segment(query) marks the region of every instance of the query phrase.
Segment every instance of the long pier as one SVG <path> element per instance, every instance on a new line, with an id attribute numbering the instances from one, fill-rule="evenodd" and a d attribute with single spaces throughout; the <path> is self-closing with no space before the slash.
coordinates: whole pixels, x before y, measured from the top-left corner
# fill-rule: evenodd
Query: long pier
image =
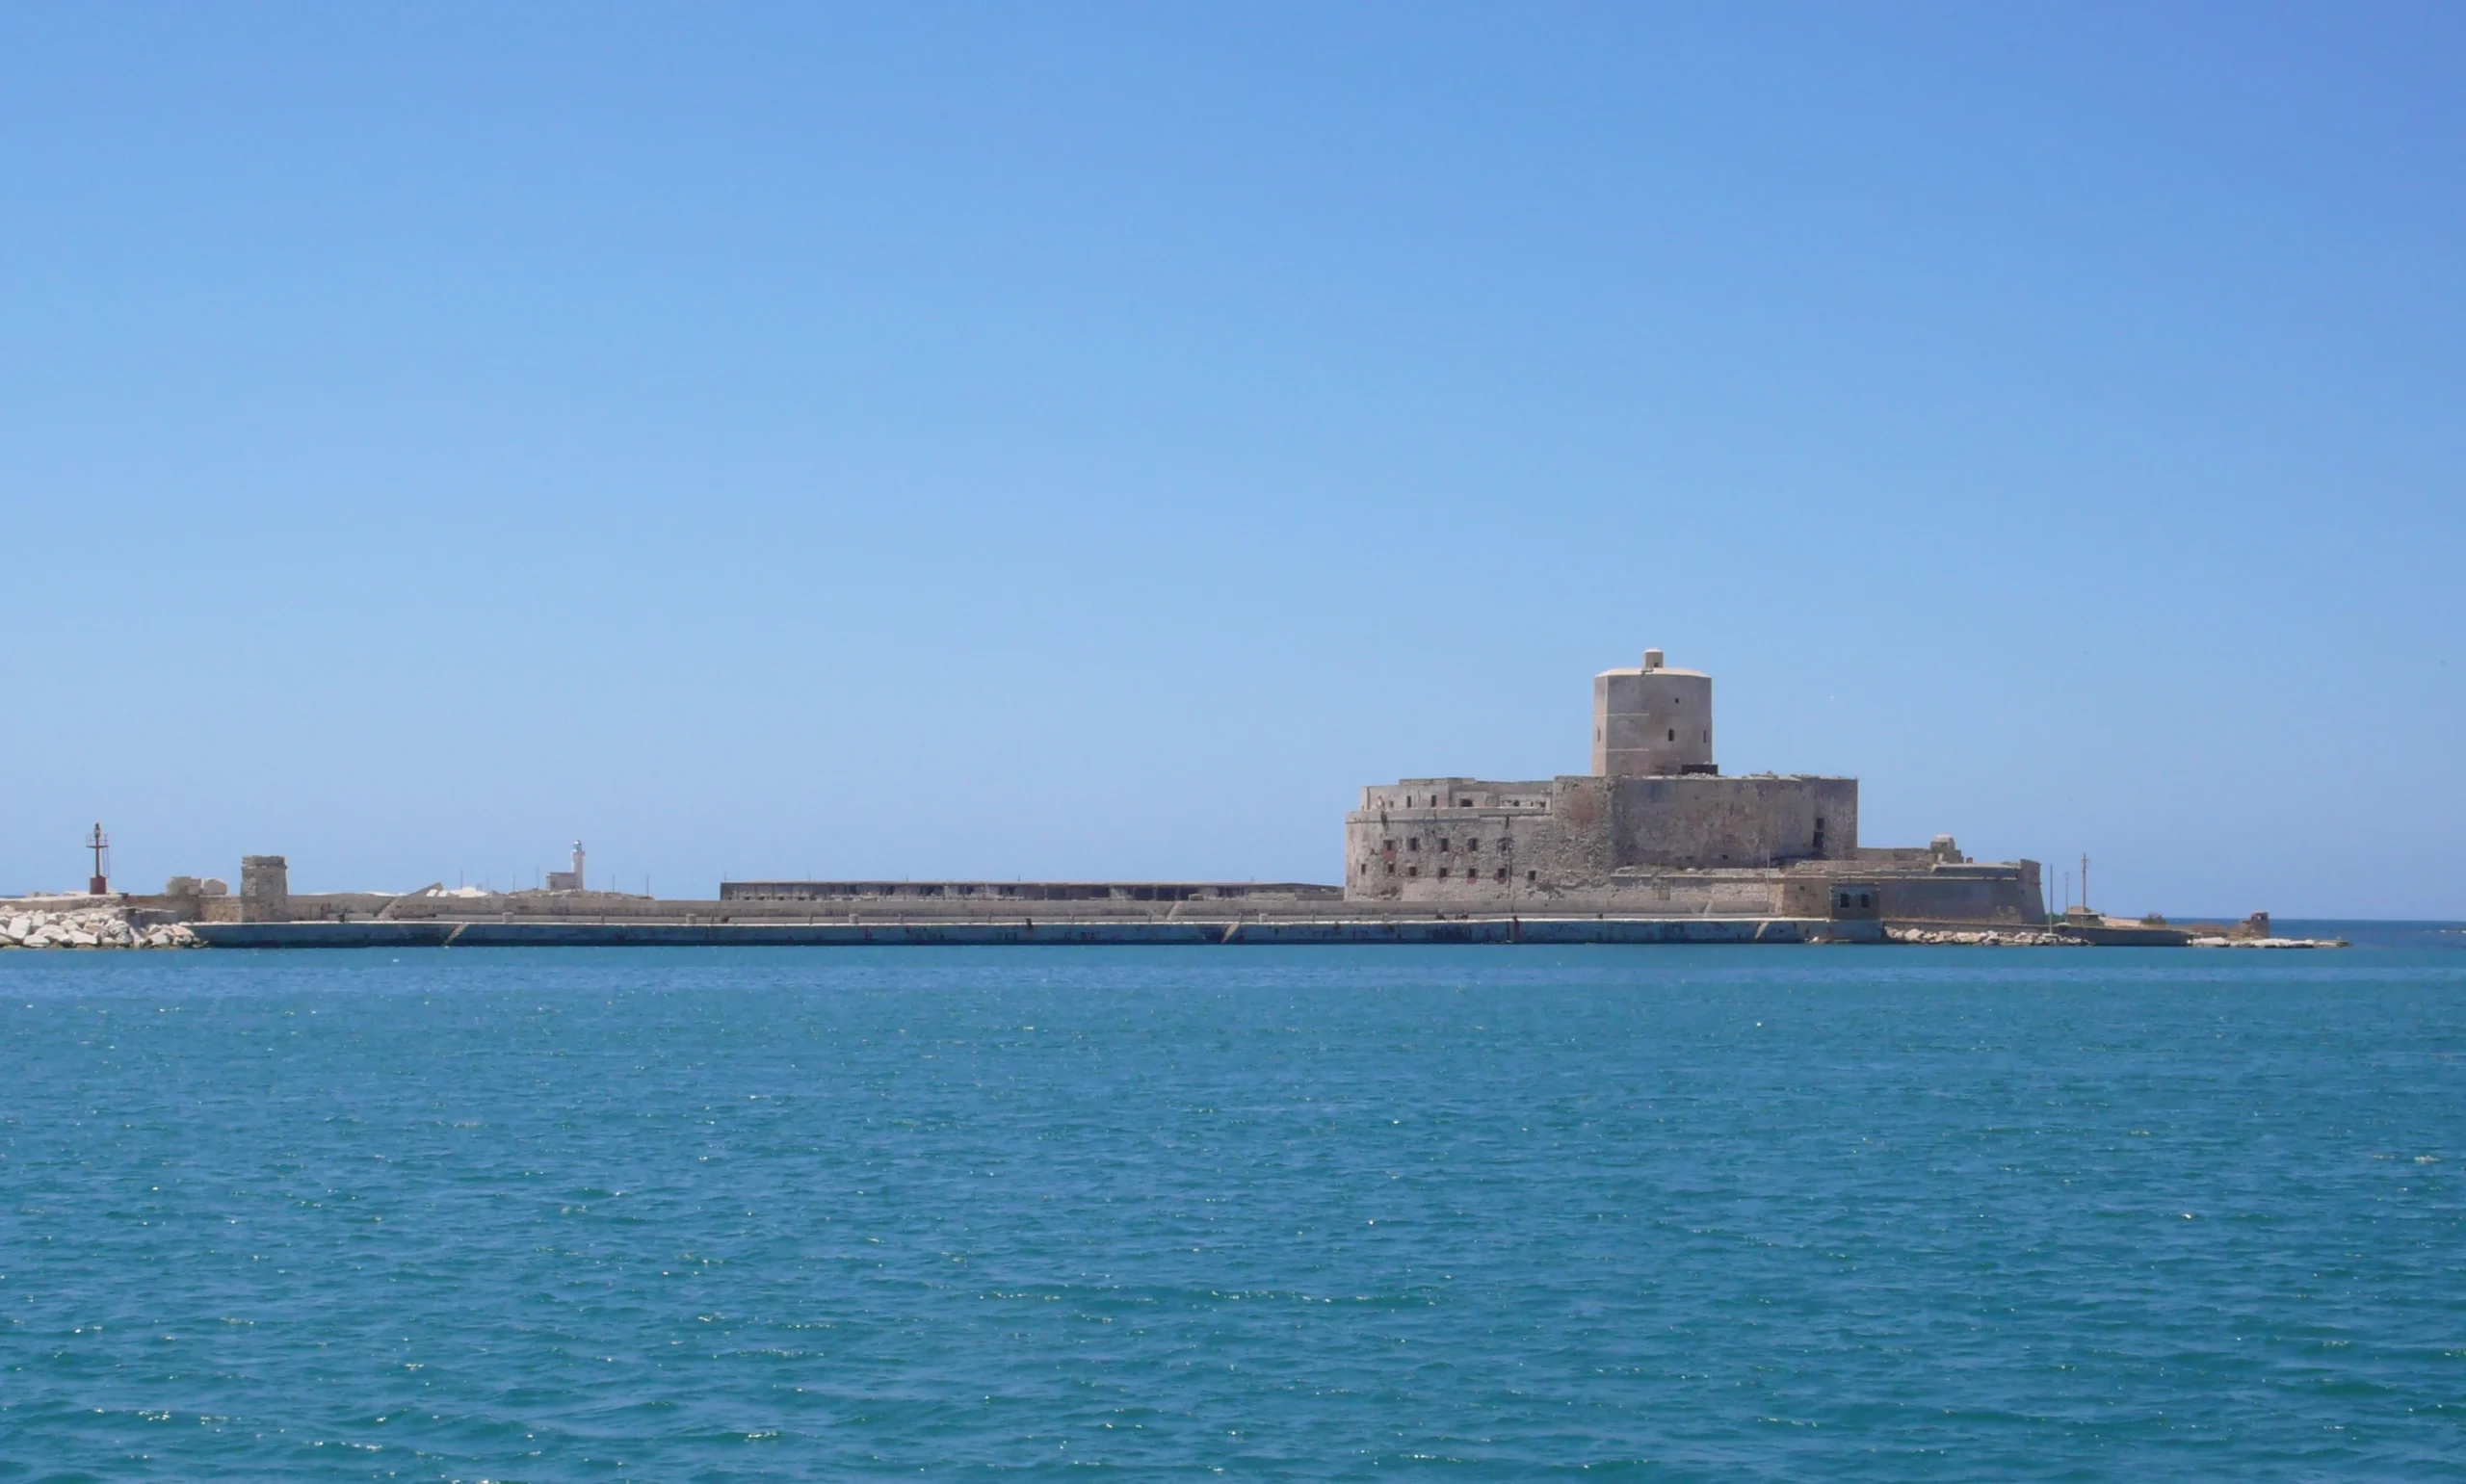
<path id="1" fill-rule="evenodd" d="M 479 922 L 443 920 L 193 924 L 189 930 L 216 949 L 777 946 L 782 947 L 1370 945 L 1390 944 L 1787 944 L 1884 942 L 1882 924 L 1876 921 L 1761 917 L 1613 918 L 1459 917 L 1445 919 L 1203 921 L 908 921 L 809 923 Z"/>

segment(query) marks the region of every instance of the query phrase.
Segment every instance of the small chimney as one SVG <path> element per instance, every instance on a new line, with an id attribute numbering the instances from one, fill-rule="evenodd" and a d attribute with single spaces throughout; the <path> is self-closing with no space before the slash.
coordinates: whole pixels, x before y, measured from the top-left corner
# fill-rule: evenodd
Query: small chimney
<path id="1" fill-rule="evenodd" d="M 1664 666 L 1665 655 L 1663 650 L 1656 648 L 1649 648 L 1643 651 L 1642 662 L 1642 668 L 1646 670 L 1656 670 Z"/>

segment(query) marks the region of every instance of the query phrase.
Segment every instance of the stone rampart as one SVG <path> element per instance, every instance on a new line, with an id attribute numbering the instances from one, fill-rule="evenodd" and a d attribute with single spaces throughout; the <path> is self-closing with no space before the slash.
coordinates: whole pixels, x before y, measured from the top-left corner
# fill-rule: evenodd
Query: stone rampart
<path id="1" fill-rule="evenodd" d="M 245 856 L 242 861 L 241 883 L 238 899 L 240 920 L 244 922 L 283 922 L 289 920 L 289 895 L 286 859 L 281 856 Z"/>
<path id="2" fill-rule="evenodd" d="M 1174 902 L 1251 900 L 1269 901 L 1339 900 L 1344 896 L 1341 887 L 1294 883 L 984 881 L 722 881 L 719 898 L 724 902 L 853 903 L 934 901 L 1170 903 Z"/>
<path id="3" fill-rule="evenodd" d="M 1613 881 L 1619 873 L 1648 868 L 1683 871 L 1766 871 L 1800 860 L 1847 857 L 1857 847 L 1857 785 L 1854 779 L 1799 776 L 1673 774 L 1638 777 L 1563 776 L 1548 781 L 1500 782 L 1460 778 L 1410 779 L 1364 790 L 1362 808 L 1347 816 L 1347 899 L 1507 906 L 1522 901 L 1625 895 L 1629 889 Z"/>

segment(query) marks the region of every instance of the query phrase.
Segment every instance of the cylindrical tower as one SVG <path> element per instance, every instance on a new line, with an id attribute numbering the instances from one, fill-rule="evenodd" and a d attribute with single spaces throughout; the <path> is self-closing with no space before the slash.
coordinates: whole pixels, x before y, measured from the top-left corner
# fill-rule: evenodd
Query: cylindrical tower
<path id="1" fill-rule="evenodd" d="M 1617 776 L 1718 772 L 1714 760 L 1711 677 L 1703 672 L 1666 666 L 1661 650 L 1647 649 L 1640 667 L 1604 671 L 1595 678 L 1592 771 L 1595 775 Z"/>

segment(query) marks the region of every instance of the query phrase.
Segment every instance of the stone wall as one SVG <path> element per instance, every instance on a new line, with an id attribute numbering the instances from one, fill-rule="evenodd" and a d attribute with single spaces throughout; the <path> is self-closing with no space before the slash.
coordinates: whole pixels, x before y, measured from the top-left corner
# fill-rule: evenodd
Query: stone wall
<path id="1" fill-rule="evenodd" d="M 286 859 L 281 856 L 245 856 L 242 861 L 241 885 L 239 896 L 240 920 L 244 922 L 285 922 L 289 920 L 289 896 Z"/>
<path id="2" fill-rule="evenodd" d="M 1850 857 L 1857 848 L 1858 784 L 1853 778 L 1800 776 L 1618 778 L 1613 794 L 1613 847 L 1616 867 L 1653 866 L 1715 868 L 1779 867 L 1797 860 Z"/>
<path id="3" fill-rule="evenodd" d="M 948 881 L 760 881 L 721 882 L 719 899 L 728 902 L 813 902 L 835 903 L 923 900 L 1052 902 L 1166 902 L 1263 899 L 1279 901 L 1341 899 L 1343 893 L 1339 887 L 1299 883 Z"/>
<path id="4" fill-rule="evenodd" d="M 1803 863 L 1785 872 L 1775 910 L 1781 915 L 1823 915 L 1833 886 L 1848 879 L 1874 885 L 1878 894 L 1881 915 L 1892 922 L 2035 924 L 2045 922 L 2039 863 L 2029 860 L 1983 864 L 1915 850 L 1893 853 L 1912 860 Z"/>
<path id="5" fill-rule="evenodd" d="M 1456 778 L 1410 779 L 1363 791 L 1363 807 L 1347 817 L 1346 893 L 1349 899 L 1505 905 L 1520 900 L 1617 895 L 1613 875 L 1641 868 L 1694 871 L 1767 871 L 1797 860 L 1846 857 L 1857 849 L 1857 783 L 1847 778 L 1675 775 L 1653 777 L 1563 776 L 1548 781 L 1501 782 Z"/>

